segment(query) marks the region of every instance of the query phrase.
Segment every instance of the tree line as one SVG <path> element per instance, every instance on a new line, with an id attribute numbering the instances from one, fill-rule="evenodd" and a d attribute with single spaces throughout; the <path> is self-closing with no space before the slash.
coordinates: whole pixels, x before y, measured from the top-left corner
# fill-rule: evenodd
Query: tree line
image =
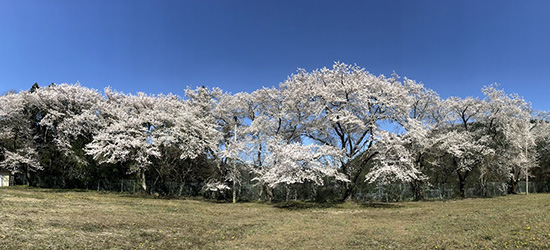
<path id="1" fill-rule="evenodd" d="M 37 179 L 47 176 L 61 177 L 63 187 L 80 188 L 97 179 L 136 179 L 145 192 L 153 187 L 160 191 L 167 182 L 180 182 L 182 188 L 188 183 L 200 183 L 203 192 L 215 192 L 225 194 L 234 201 L 238 200 L 238 189 L 244 179 L 253 181 L 264 199 L 271 200 L 274 188 L 302 186 L 313 187 L 307 192 L 316 192 L 316 188 L 325 185 L 337 185 L 341 192 L 338 199 L 353 200 L 359 186 L 365 183 L 405 183 L 411 187 L 417 200 L 424 199 L 423 188 L 436 183 L 449 182 L 457 184 L 458 196 L 466 197 L 465 187 L 473 183 L 482 190 L 492 181 L 508 182 L 508 193 L 516 193 L 518 181 L 530 178 L 539 181 L 548 181 L 550 128 L 547 113 L 533 110 L 528 102 L 516 94 L 507 94 L 495 84 L 482 88 L 483 97 L 451 97 L 444 99 L 421 83 L 395 74 L 376 76 L 355 65 L 336 63 L 332 67 L 311 71 L 299 70 L 277 87 L 259 89 L 251 93 L 228 93 L 218 88 L 188 88 L 183 97 L 171 94 L 148 95 L 144 93 L 130 94 L 107 88 L 102 92 L 75 84 L 63 84 L 40 87 L 36 83 L 29 91 L 9 92 L 0 97 L 0 167 L 23 177 L 29 185 L 35 185 Z"/>

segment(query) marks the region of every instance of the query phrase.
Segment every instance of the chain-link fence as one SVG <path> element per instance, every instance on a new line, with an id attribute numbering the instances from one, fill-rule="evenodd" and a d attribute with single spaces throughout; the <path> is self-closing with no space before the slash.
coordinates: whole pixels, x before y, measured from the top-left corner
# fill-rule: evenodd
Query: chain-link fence
<path id="1" fill-rule="evenodd" d="M 344 184 L 333 183 L 322 186 L 316 186 L 310 183 L 287 185 L 280 185 L 272 189 L 250 182 L 245 182 L 238 186 L 237 194 L 240 201 L 272 200 L 277 201 L 294 200 L 323 202 L 341 200 L 344 194 L 345 188 Z M 379 185 L 367 184 L 356 187 L 353 195 L 353 199 L 360 202 L 377 201 L 390 202 L 412 200 L 415 195 L 410 184 L 399 184 Z M 148 184 L 148 193 L 169 196 L 201 196 L 212 199 L 227 200 L 231 199 L 231 191 L 219 192 L 204 191 L 202 183 L 180 182 L 153 182 Z M 119 192 L 124 193 L 142 193 L 143 189 L 138 181 L 129 179 L 104 179 L 85 182 L 76 188 L 89 190 Z M 438 183 L 422 186 L 422 192 L 425 199 L 451 199 L 459 196 L 458 186 L 454 183 Z M 465 192 L 467 197 L 492 197 L 506 195 L 508 191 L 508 183 L 502 182 L 488 182 L 482 186 L 466 187 Z M 34 180 L 37 187 L 54 188 L 65 188 L 70 185 L 60 177 L 41 177 Z M 550 182 L 529 182 L 529 193 L 550 193 Z M 524 193 L 526 189 L 526 182 L 519 182 L 517 188 L 519 193 Z"/>

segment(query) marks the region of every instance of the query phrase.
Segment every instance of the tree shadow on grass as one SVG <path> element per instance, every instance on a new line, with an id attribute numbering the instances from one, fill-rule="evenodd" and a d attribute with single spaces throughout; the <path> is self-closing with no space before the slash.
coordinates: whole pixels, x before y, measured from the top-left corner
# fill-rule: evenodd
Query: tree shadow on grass
<path id="1" fill-rule="evenodd" d="M 289 210 L 299 210 L 325 208 L 332 208 L 339 207 L 344 209 L 347 208 L 357 208 L 357 206 L 364 208 L 369 208 L 392 209 L 396 209 L 404 207 L 404 205 L 398 203 L 376 202 L 353 203 L 349 204 L 344 202 L 318 202 L 296 201 L 286 201 L 284 202 L 279 202 L 273 203 L 273 207 L 277 208 Z"/>
<path id="2" fill-rule="evenodd" d="M 37 190 L 40 189 L 41 192 L 50 193 L 61 193 L 76 192 L 80 192 L 82 193 L 86 192 L 90 192 L 90 190 L 82 189 L 75 189 L 69 188 L 65 189 L 61 188 L 36 188 Z"/>
<path id="3" fill-rule="evenodd" d="M 368 202 L 366 203 L 360 203 L 360 206 L 366 208 L 375 208 L 392 209 L 404 207 L 400 204 L 394 203 L 376 202 Z"/>
<path id="4" fill-rule="evenodd" d="M 18 185 L 14 186 L 10 186 L 9 188 L 15 190 L 27 190 L 35 192 L 50 193 L 59 193 L 78 192 L 89 192 L 90 190 L 71 188 L 54 188 L 42 187 L 38 187 L 23 185 Z"/>
<path id="5" fill-rule="evenodd" d="M 301 210 L 305 209 L 324 208 L 329 208 L 337 206 L 338 205 L 342 203 L 334 203 L 330 202 L 324 203 L 315 202 L 293 201 L 286 201 L 284 202 L 278 202 L 273 205 L 276 208 L 291 210 Z"/>

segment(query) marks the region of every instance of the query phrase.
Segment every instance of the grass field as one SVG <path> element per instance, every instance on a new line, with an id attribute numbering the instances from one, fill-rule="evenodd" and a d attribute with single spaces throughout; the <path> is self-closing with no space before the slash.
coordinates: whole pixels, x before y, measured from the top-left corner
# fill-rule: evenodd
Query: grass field
<path id="1" fill-rule="evenodd" d="M 453 249 L 472 248 L 513 249 L 518 248 L 545 249 L 550 247 L 550 194 L 519 195 L 484 199 L 471 199 L 446 201 L 363 204 L 348 203 L 342 204 L 286 203 L 269 204 L 263 203 L 215 203 L 199 200 L 168 200 L 112 193 L 85 192 L 19 187 L 0 188 L 0 249 L 7 249 L 227 249 Z"/>

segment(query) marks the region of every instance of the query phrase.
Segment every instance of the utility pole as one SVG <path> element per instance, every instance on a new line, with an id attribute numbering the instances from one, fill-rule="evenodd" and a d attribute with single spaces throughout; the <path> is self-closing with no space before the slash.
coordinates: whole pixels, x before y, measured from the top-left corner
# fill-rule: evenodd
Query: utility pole
<path id="1" fill-rule="evenodd" d="M 529 178 L 528 174 L 529 168 L 529 163 L 527 159 L 526 164 L 525 174 L 526 186 L 526 195 L 530 194 L 529 193 Z M 528 159 L 527 155 L 528 155 L 527 147 L 526 145 L 525 152 L 526 158 Z"/>
<path id="2" fill-rule="evenodd" d="M 528 142 L 526 137 L 525 144 L 525 152 L 526 162 L 525 171 L 526 189 L 526 195 L 530 194 L 529 193 L 529 175 L 528 177 L 529 165 L 528 148 Z"/>
<path id="3" fill-rule="evenodd" d="M 232 186 L 232 202 L 235 203 L 236 203 L 236 158 L 236 154 L 235 155 L 233 160 L 232 158 L 233 164 L 232 177 L 233 181 Z M 237 138 L 237 125 L 235 122 L 234 133 L 234 142 L 233 147 L 237 147 L 236 146 Z M 236 150 L 235 149 L 235 154 L 236 152 Z"/>

